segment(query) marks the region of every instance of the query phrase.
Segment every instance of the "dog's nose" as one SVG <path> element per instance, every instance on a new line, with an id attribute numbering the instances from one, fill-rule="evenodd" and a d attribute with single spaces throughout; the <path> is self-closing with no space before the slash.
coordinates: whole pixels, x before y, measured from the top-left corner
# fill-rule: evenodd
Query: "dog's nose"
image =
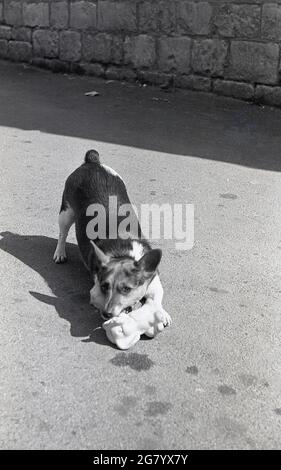
<path id="1" fill-rule="evenodd" d="M 108 319 L 112 318 L 112 314 L 107 312 L 102 312 L 102 317 L 104 320 L 108 320 Z"/>

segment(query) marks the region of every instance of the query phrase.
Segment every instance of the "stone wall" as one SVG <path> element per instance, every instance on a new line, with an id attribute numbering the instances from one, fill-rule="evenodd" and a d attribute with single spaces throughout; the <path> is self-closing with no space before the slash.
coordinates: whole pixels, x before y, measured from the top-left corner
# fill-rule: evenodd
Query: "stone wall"
<path id="1" fill-rule="evenodd" d="M 70 71 L 104 77 L 108 79 L 137 80 L 160 85 L 171 83 L 179 87 L 205 91 L 212 91 L 219 94 L 281 106 L 280 54 L 281 34 L 281 1 L 245 0 L 107 0 L 0 0 L 0 58 L 28 62 L 57 71 Z"/>

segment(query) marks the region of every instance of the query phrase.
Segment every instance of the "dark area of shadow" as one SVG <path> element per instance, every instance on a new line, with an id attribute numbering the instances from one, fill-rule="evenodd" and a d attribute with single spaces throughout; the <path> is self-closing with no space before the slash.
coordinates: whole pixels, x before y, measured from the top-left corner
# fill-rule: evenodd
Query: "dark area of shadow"
<path id="1" fill-rule="evenodd" d="M 67 251 L 69 260 L 66 264 L 57 265 L 53 262 L 52 258 L 56 245 L 56 239 L 43 236 L 25 236 L 16 234 L 9 232 L 3 232 L 0 235 L 3 237 L 0 241 L 0 248 L 16 258 L 35 271 L 44 279 L 52 291 L 53 295 L 47 295 L 32 291 L 32 286 L 30 286 L 30 294 L 39 301 L 54 306 L 59 316 L 70 323 L 70 332 L 73 337 L 89 337 L 89 341 L 93 341 L 97 343 L 106 345 L 110 344 L 106 337 L 105 332 L 100 328 L 102 321 L 99 315 L 89 304 L 89 291 L 91 287 L 91 283 L 87 272 L 80 259 L 77 245 L 67 243 Z"/>
<path id="2" fill-rule="evenodd" d="M 70 77 L 19 65 L 0 62 L 0 85 L 0 125 L 55 134 L 88 139 L 132 147 L 174 154 L 208 159 L 241 165 L 254 168 L 281 171 L 281 134 L 280 129 L 281 111 L 267 107 L 260 107 L 237 101 L 204 94 L 200 94 L 179 90 L 173 93 L 165 93 L 153 87 L 142 87 L 118 83 L 107 83 L 101 80 L 76 76 Z M 84 96 L 86 92 L 94 89 L 99 92 L 99 96 L 92 98 Z"/>

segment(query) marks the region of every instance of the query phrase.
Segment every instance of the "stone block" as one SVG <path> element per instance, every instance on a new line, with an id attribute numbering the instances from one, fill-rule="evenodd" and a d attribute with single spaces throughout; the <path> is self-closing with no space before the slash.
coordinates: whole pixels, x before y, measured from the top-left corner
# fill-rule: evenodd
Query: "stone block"
<path id="1" fill-rule="evenodd" d="M 95 61 L 104 63 L 108 63 L 111 61 L 112 41 L 112 35 L 105 33 L 99 33 L 95 35 L 93 34 L 85 34 L 83 37 L 83 58 L 87 61 Z"/>
<path id="2" fill-rule="evenodd" d="M 188 73 L 190 69 L 191 43 L 191 39 L 184 37 L 175 37 L 171 38 L 160 38 L 158 41 L 158 66 L 160 70 L 166 72 L 173 71 L 177 71 L 185 73 Z"/>
<path id="3" fill-rule="evenodd" d="M 269 43 L 263 43 L 240 41 L 232 41 L 230 51 L 230 62 L 227 74 L 228 78 L 238 80 L 242 80 L 267 84 L 272 84 L 277 83 L 278 75 L 279 47 L 277 44 Z"/>
<path id="4" fill-rule="evenodd" d="M 202 35 L 207 35 L 210 33 L 212 12 L 212 6 L 207 2 L 201 2 L 197 3 L 188 1 L 181 1 L 178 5 L 177 17 L 177 21 L 179 26 L 179 31 L 191 34 Z"/>
<path id="5" fill-rule="evenodd" d="M 120 78 L 120 69 L 114 66 L 109 66 L 105 71 L 105 77 L 109 80 L 119 80 Z"/>
<path id="6" fill-rule="evenodd" d="M 132 64 L 135 68 L 150 67 L 155 63 L 156 57 L 156 47 L 155 40 L 153 37 L 143 34 L 135 37 L 126 37 L 124 45 L 124 62 L 127 64 Z"/>
<path id="7" fill-rule="evenodd" d="M 262 37 L 270 40 L 277 41 L 281 41 L 281 5 L 270 3 L 263 6 L 262 15 Z"/>
<path id="8" fill-rule="evenodd" d="M 25 26 L 37 27 L 45 27 L 49 26 L 49 3 L 42 3 L 44 2 L 37 3 L 23 3 L 23 22 Z"/>
<path id="9" fill-rule="evenodd" d="M 124 80 L 130 82 L 135 82 L 137 78 L 137 75 L 135 71 L 130 68 L 121 68 L 120 71 L 120 80 Z"/>
<path id="10" fill-rule="evenodd" d="M 110 31 L 117 31 L 134 32 L 137 30 L 136 9 L 136 4 L 133 2 L 124 1 L 126 2 L 114 2 L 106 0 L 100 0 L 98 4 L 98 30 L 109 32 Z"/>
<path id="11" fill-rule="evenodd" d="M 160 85 L 165 85 L 170 83 L 173 78 L 173 74 L 163 73 L 158 71 L 140 70 L 137 73 L 138 78 L 141 82 L 142 83 L 147 83 L 159 86 Z"/>
<path id="12" fill-rule="evenodd" d="M 241 99 L 248 100 L 252 99 L 254 96 L 254 86 L 250 84 L 241 82 L 243 83 L 233 81 L 219 80 L 219 79 L 214 81 L 213 86 L 213 90 L 214 92 L 222 95 Z"/>
<path id="13" fill-rule="evenodd" d="M 57 2 L 51 2 L 50 5 L 50 23 L 52 27 L 54 27 L 58 29 L 66 29 L 68 26 L 69 17 L 68 6 L 68 2 L 66 1 L 59 1 Z"/>
<path id="14" fill-rule="evenodd" d="M 70 27 L 74 29 L 86 30 L 87 29 L 96 29 L 96 5 L 88 1 L 78 1 L 70 3 Z"/>
<path id="15" fill-rule="evenodd" d="M 60 33 L 60 59 L 67 61 L 79 61 L 81 58 L 81 48 L 82 50 L 81 41 L 81 37 L 80 33 L 73 31 L 64 31 Z"/>
<path id="16" fill-rule="evenodd" d="M 281 107 L 281 87 L 273 87 L 269 86 L 259 85 L 256 87 L 255 94 L 255 101 L 266 104 L 272 106 L 276 106 Z"/>
<path id="17" fill-rule="evenodd" d="M 4 7 L 4 18 L 6 23 L 10 25 L 22 25 L 22 20 L 23 22 L 22 15 L 22 4 L 21 0 L 5 0 Z"/>
<path id="18" fill-rule="evenodd" d="M 42 57 L 46 57 L 53 58 L 58 56 L 59 44 L 59 36 L 56 31 L 48 30 L 36 30 L 33 34 L 33 48 L 35 55 Z"/>
<path id="19" fill-rule="evenodd" d="M 17 27 L 12 29 L 11 34 L 12 39 L 19 41 L 27 42 L 31 42 L 31 29 L 26 27 Z"/>
<path id="20" fill-rule="evenodd" d="M 10 26 L 0 25 L 0 39 L 5 39 L 9 40 L 11 38 L 11 34 L 12 28 Z"/>
<path id="21" fill-rule="evenodd" d="M 123 54 L 124 44 L 124 40 L 122 36 L 121 36 L 116 35 L 112 36 L 112 45 L 111 56 L 111 60 L 113 64 L 122 64 L 123 62 Z"/>
<path id="22" fill-rule="evenodd" d="M 175 83 L 177 87 L 190 89 L 198 91 L 202 91 L 209 92 L 211 88 L 211 79 L 206 77 L 199 76 L 193 75 L 180 75 L 176 77 Z"/>
<path id="23" fill-rule="evenodd" d="M 8 41 L 3 39 L 0 39 L 0 58 L 2 58 L 2 59 L 7 57 L 8 49 Z"/>
<path id="24" fill-rule="evenodd" d="M 44 59 L 45 62 L 47 67 L 55 73 L 69 73 L 71 70 L 70 65 L 72 65 L 68 62 L 57 59 Z"/>
<path id="25" fill-rule="evenodd" d="M 84 69 L 86 74 L 88 75 L 92 75 L 98 77 L 103 77 L 105 73 L 105 69 L 103 65 L 99 64 L 81 64 L 81 65 Z"/>
<path id="26" fill-rule="evenodd" d="M 213 22 L 215 29 L 220 35 L 225 37 L 244 38 L 251 39 L 259 36 L 260 30 L 261 7 L 258 5 L 246 5 L 226 4 L 226 3 L 216 7 Z"/>
<path id="27" fill-rule="evenodd" d="M 139 30 L 144 33 L 149 32 L 153 32 L 158 33 L 160 32 L 168 34 L 176 30 L 176 3 L 173 1 L 165 2 L 167 1 L 160 1 L 154 2 L 144 1 L 139 6 Z"/>
<path id="28" fill-rule="evenodd" d="M 194 41 L 192 56 L 192 67 L 195 72 L 205 74 L 209 74 L 213 76 L 219 76 L 223 75 L 227 56 L 227 51 L 228 49 L 226 41 L 215 39 L 206 39 L 202 40 L 200 39 Z"/>
<path id="29" fill-rule="evenodd" d="M 10 41 L 8 44 L 8 52 L 7 52 L 9 59 L 13 60 L 17 62 L 30 62 L 32 57 L 32 47 L 30 43 L 17 41 Z"/>

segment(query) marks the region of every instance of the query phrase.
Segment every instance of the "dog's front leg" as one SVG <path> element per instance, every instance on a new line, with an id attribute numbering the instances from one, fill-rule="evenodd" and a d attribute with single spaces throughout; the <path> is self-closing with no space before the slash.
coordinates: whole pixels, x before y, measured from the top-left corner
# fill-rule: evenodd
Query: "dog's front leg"
<path id="1" fill-rule="evenodd" d="M 164 317 L 164 322 L 163 322 L 165 326 L 170 326 L 172 322 L 172 320 L 170 316 L 164 309 L 162 305 L 163 295 L 164 293 L 162 285 L 160 280 L 159 275 L 156 275 L 150 284 L 146 293 L 146 298 L 151 298 L 154 302 L 157 307 L 162 313 Z"/>

